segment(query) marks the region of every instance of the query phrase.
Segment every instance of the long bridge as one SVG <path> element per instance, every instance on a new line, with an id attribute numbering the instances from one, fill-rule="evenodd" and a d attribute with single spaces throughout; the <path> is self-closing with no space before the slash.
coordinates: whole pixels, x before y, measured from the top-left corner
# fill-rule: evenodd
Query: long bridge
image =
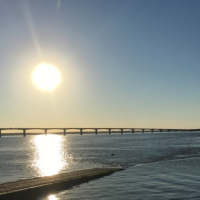
<path id="1" fill-rule="evenodd" d="M 139 133 L 150 132 L 152 133 L 157 132 L 196 132 L 200 131 L 200 129 L 173 129 L 147 128 L 0 128 L 0 137 L 2 136 L 2 132 L 9 131 L 23 131 L 21 132 L 24 137 L 26 137 L 26 135 L 31 135 L 34 133 L 28 133 L 28 131 L 43 131 L 43 133 L 36 133 L 39 134 L 43 134 L 47 135 L 48 133 L 48 131 L 63 131 L 58 133 L 63 134 L 65 135 L 68 134 L 78 134 L 82 135 L 84 133 L 88 133 L 88 132 L 85 131 L 89 131 L 89 133 L 93 133 L 97 134 L 100 133 L 105 133 L 107 132 L 109 134 L 119 132 L 122 134 L 126 132 L 136 133 L 141 132 Z M 9 135 L 14 135 L 14 133 L 12 134 Z M 20 133 L 15 133 L 17 134 L 19 134 Z M 71 131 L 73 132 L 68 132 Z M 5 134 L 8 135 L 10 134 Z"/>

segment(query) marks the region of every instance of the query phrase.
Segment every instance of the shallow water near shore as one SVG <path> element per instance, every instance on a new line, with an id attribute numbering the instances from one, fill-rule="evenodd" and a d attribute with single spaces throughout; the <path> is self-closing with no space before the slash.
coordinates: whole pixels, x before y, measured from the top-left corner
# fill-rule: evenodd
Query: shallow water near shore
<path id="1" fill-rule="evenodd" d="M 46 197 L 38 198 L 42 200 L 51 199 L 102 199 L 200 199 L 200 194 L 199 190 L 200 176 L 199 170 L 200 162 L 200 133 L 191 133 L 153 133 L 100 135 L 69 135 L 65 136 L 55 135 L 51 135 L 45 136 L 43 135 L 23 137 L 4 137 L 0 138 L 0 183 L 8 182 L 21 179 L 43 176 L 72 171 L 97 167 L 124 167 L 126 170 L 112 174 L 112 175 L 75 187 L 69 190 L 59 192 Z"/>

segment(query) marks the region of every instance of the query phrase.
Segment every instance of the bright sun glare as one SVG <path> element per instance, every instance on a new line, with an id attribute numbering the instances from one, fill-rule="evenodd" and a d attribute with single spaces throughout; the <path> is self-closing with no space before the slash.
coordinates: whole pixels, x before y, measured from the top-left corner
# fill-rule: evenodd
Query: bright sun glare
<path id="1" fill-rule="evenodd" d="M 68 164 L 67 159 L 70 158 L 65 156 L 65 152 L 63 152 L 62 141 L 62 137 L 60 137 L 53 135 L 44 136 L 46 135 L 39 135 L 41 136 L 36 136 L 34 139 L 34 144 L 36 148 L 34 159 L 34 164 L 41 176 L 48 176 L 56 174 L 61 170 L 65 168 Z"/>
<path id="2" fill-rule="evenodd" d="M 61 76 L 60 73 L 57 68 L 52 65 L 44 63 L 41 63 L 35 68 L 32 74 L 32 79 L 34 83 L 39 89 L 47 91 L 51 91 L 57 86 L 58 86 L 61 80 Z"/>

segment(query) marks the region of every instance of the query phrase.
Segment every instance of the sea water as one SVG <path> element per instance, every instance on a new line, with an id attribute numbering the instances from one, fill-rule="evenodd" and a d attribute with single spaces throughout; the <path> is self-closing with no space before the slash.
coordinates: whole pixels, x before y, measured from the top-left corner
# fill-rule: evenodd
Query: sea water
<path id="1" fill-rule="evenodd" d="M 38 200 L 73 199 L 151 199 L 200 199 L 200 175 L 199 171 L 200 163 L 200 133 L 195 132 L 171 133 L 142 133 L 138 134 L 84 135 L 69 135 L 65 136 L 57 135 L 42 135 L 22 137 L 4 137 L 0 138 L 0 183 L 10 182 L 16 180 L 42 176 L 46 176 L 65 172 L 98 167 L 123 167 L 125 170 L 113 174 L 75 187 L 71 189 L 62 191 L 43 197 L 38 198 Z"/>

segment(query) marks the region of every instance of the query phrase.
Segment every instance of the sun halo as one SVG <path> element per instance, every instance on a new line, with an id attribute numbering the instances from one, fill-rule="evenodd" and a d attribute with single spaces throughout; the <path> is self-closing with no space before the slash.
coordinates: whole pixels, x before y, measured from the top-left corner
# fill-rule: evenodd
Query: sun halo
<path id="1" fill-rule="evenodd" d="M 32 75 L 32 80 L 35 85 L 40 89 L 44 91 L 51 91 L 56 88 L 59 84 L 61 80 L 61 76 L 59 70 L 55 67 L 52 65 L 45 63 L 41 63 L 33 70 Z"/>

